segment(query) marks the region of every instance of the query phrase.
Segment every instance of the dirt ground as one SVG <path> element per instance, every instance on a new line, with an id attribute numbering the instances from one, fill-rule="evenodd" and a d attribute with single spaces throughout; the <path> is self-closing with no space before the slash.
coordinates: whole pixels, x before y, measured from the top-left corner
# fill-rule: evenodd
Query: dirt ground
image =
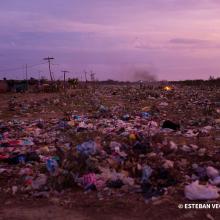
<path id="1" fill-rule="evenodd" d="M 95 198 L 91 199 L 86 195 L 78 196 L 82 198 L 76 196 L 76 200 L 69 202 L 68 201 L 52 198 L 48 200 L 46 199 L 36 199 L 38 200 L 25 199 L 21 201 L 14 198 L 9 198 L 1 202 L 0 215 L 0 220 L 40 220 L 49 219 L 57 220 L 61 219 L 72 220 L 91 220 L 95 219 L 100 220 L 104 219 L 109 220 L 122 220 L 129 219 L 133 220 L 142 219 L 150 219 L 154 220 L 161 219 L 179 220 L 196 219 L 210 219 L 210 215 L 214 219 L 218 219 L 220 212 L 217 210 L 183 210 L 178 208 L 179 203 L 183 204 L 188 202 L 179 200 L 179 198 L 167 197 L 151 203 L 147 204 L 140 200 L 139 200 L 134 196 L 119 198 L 109 201 L 100 201 Z"/>
<path id="2" fill-rule="evenodd" d="M 220 210 L 197 210 L 193 209 L 189 210 L 185 210 L 178 208 L 178 204 L 190 203 L 189 201 L 185 200 L 183 192 L 184 191 L 178 190 L 170 194 L 163 196 L 158 200 L 146 204 L 141 195 L 131 194 L 107 199 L 99 200 L 95 193 L 86 194 L 82 192 L 65 192 L 62 196 L 58 196 L 46 199 L 46 198 L 34 198 L 23 195 L 20 197 L 4 194 L 0 195 L 0 220 L 51 220 L 57 220 L 61 219 L 65 220 L 74 219 L 82 220 L 103 219 L 107 220 L 144 219 L 150 219 L 154 220 L 161 219 L 177 220 L 198 219 L 209 219 L 211 220 L 220 218 Z M 38 115 L 40 112 L 34 111 L 28 114 L 21 115 L 17 112 L 12 112 L 8 111 L 8 100 L 15 95 L 17 102 L 21 101 L 30 100 L 38 101 L 39 102 L 52 99 L 59 94 L 0 94 L 0 119 L 5 120 L 15 118 L 45 118 L 62 117 L 63 113 L 59 107 L 49 106 L 46 113 Z M 110 102 L 114 104 L 118 102 L 123 103 L 123 101 L 116 96 L 114 100 L 110 97 L 106 97 L 103 101 L 106 105 Z M 141 102 L 142 107 L 147 103 Z M 76 106 L 76 108 L 80 109 L 80 105 Z M 124 103 L 124 105 L 130 105 L 125 103 Z"/>

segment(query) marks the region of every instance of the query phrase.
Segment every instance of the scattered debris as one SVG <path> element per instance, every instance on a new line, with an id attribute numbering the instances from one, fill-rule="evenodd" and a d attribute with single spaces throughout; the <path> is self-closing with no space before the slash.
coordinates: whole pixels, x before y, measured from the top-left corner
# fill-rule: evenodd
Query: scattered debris
<path id="1" fill-rule="evenodd" d="M 103 86 L 102 91 L 91 92 L 93 88 L 79 89 L 74 94 L 58 95 L 40 100 L 18 100 L 15 96 L 9 101 L 7 110 L 13 115 L 0 121 L 0 176 L 1 190 L 12 193 L 15 197 L 28 192 L 28 196 L 48 198 L 54 194 L 70 189 L 80 189 L 86 193 L 93 191 L 97 192 L 97 197 L 102 200 L 110 196 L 136 193 L 141 194 L 145 201 L 152 200 L 175 191 L 175 187 L 181 187 L 185 184 L 185 197 L 191 200 L 207 200 L 219 198 L 220 176 L 219 172 L 220 166 L 218 157 L 219 151 L 219 107 L 215 106 L 215 102 L 211 92 L 197 89 L 177 87 L 154 89 L 140 88 L 133 86 L 129 87 L 117 86 Z M 59 111 L 54 107 L 59 105 Z M 189 181 L 193 183 L 186 186 Z M 5 111 L 1 111 L 2 116 Z"/>
<path id="2" fill-rule="evenodd" d="M 218 195 L 219 188 L 218 190 L 215 186 L 209 185 L 200 185 L 198 181 L 198 180 L 189 185 L 185 186 L 185 196 L 190 200 L 207 200 L 218 199 L 219 197 L 219 193 Z"/>

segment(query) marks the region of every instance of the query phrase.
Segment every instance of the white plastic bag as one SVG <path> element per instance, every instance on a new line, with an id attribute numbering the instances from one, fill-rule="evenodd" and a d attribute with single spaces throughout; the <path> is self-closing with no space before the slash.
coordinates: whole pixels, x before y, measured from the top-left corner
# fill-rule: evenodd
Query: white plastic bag
<path id="1" fill-rule="evenodd" d="M 198 181 L 198 180 L 189 185 L 185 186 L 185 188 L 184 192 L 187 199 L 188 198 L 190 200 L 208 200 L 215 199 L 219 198 L 218 189 L 217 187 L 210 185 L 200 185 Z"/>
<path id="2" fill-rule="evenodd" d="M 216 186 L 220 185 L 220 176 L 215 177 L 212 181 L 211 179 L 210 182 L 212 185 L 216 185 Z"/>
<path id="3" fill-rule="evenodd" d="M 219 171 L 213 167 L 209 166 L 206 168 L 207 175 L 208 177 L 213 179 L 218 176 L 219 176 Z"/>

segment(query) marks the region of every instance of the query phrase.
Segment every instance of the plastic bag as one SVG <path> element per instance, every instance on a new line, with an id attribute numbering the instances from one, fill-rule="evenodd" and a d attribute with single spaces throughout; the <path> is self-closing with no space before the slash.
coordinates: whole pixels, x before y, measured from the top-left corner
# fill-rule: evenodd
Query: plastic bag
<path id="1" fill-rule="evenodd" d="M 142 180 L 141 178 L 142 182 L 148 182 L 149 179 L 153 171 L 151 168 L 152 167 L 150 167 L 146 165 L 146 166 L 143 167 L 142 172 Z"/>
<path id="2" fill-rule="evenodd" d="M 219 189 L 214 186 L 210 185 L 200 185 L 198 181 L 195 181 L 189 185 L 185 186 L 184 192 L 187 199 L 188 198 L 190 200 L 208 200 L 215 199 L 219 198 L 218 190 Z"/>
<path id="3" fill-rule="evenodd" d="M 57 172 L 58 168 L 58 164 L 56 160 L 54 159 L 48 159 L 46 162 L 46 166 L 48 171 L 49 171 L 51 175 L 55 175 Z"/>
<path id="4" fill-rule="evenodd" d="M 213 185 L 217 185 L 215 186 L 220 185 L 220 176 L 218 176 L 216 177 L 212 180 L 210 180 L 210 183 Z"/>
<path id="5" fill-rule="evenodd" d="M 209 166 L 206 168 L 207 175 L 208 177 L 213 179 L 214 178 L 218 176 L 219 176 L 219 171 L 213 167 Z"/>
<path id="6" fill-rule="evenodd" d="M 89 142 L 85 142 L 76 146 L 77 151 L 81 154 L 88 155 L 86 156 L 90 155 L 94 155 L 96 153 L 97 147 L 96 143 L 93 141 L 87 141 Z"/>

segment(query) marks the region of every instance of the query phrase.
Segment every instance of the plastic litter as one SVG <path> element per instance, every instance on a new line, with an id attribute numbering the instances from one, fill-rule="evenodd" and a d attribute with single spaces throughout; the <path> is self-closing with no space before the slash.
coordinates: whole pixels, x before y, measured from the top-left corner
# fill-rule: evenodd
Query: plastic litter
<path id="1" fill-rule="evenodd" d="M 163 167 L 166 169 L 173 168 L 174 166 L 174 162 L 169 160 L 165 160 L 163 164 Z"/>
<path id="2" fill-rule="evenodd" d="M 38 190 L 39 189 L 47 183 L 47 176 L 44 174 L 39 174 L 37 178 L 32 181 L 32 188 L 36 190 Z"/>
<path id="3" fill-rule="evenodd" d="M 220 184 L 220 176 L 215 177 L 213 180 L 210 180 L 210 183 L 213 185 L 219 186 Z"/>
<path id="4" fill-rule="evenodd" d="M 218 175 L 219 177 L 219 171 L 213 167 L 209 166 L 206 168 L 207 175 L 208 177 L 213 179 L 217 177 Z"/>
<path id="5" fill-rule="evenodd" d="M 76 146 L 77 151 L 81 154 L 83 154 L 89 156 L 87 155 L 92 155 L 96 154 L 97 150 L 97 146 L 95 142 L 93 141 L 88 141 Z"/>
<path id="6" fill-rule="evenodd" d="M 208 200 L 217 199 L 219 198 L 219 194 L 218 193 L 219 189 L 214 186 L 210 185 L 200 185 L 198 181 L 195 181 L 189 185 L 185 186 L 184 192 L 187 199 L 188 198 L 190 200 Z"/>
<path id="7" fill-rule="evenodd" d="M 52 159 L 48 159 L 46 162 L 46 165 L 47 169 L 51 175 L 56 175 L 58 170 L 58 166 L 59 168 L 57 161 L 55 159 L 51 158 Z"/>
<path id="8" fill-rule="evenodd" d="M 152 168 L 147 165 L 145 165 L 142 170 L 142 176 L 141 181 L 144 183 L 148 182 L 150 177 L 152 174 L 153 170 L 151 169 Z"/>

